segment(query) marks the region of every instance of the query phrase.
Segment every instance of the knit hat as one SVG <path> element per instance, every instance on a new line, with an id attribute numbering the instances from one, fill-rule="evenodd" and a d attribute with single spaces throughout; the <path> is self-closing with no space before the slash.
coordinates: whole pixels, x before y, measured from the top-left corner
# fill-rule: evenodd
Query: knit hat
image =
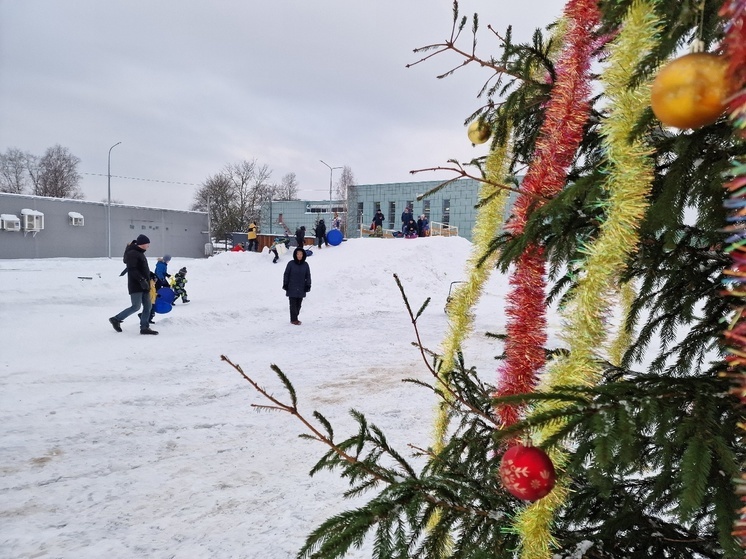
<path id="1" fill-rule="evenodd" d="M 187 271 L 186 267 L 182 267 L 179 271 L 180 274 L 182 275 L 186 275 Z"/>
<path id="2" fill-rule="evenodd" d="M 171 259 L 172 258 L 171 255 L 167 254 L 166 253 L 163 257 L 163 261 L 165 262 L 169 262 Z"/>
<path id="3" fill-rule="evenodd" d="M 146 235 L 142 234 L 137 237 L 136 242 L 137 245 L 141 245 L 150 244 L 150 240 Z"/>

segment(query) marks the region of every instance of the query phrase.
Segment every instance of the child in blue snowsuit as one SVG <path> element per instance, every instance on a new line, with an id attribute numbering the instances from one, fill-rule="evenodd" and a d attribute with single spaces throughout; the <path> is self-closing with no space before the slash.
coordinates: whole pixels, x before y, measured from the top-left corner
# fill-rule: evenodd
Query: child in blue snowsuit
<path id="1" fill-rule="evenodd" d="M 159 258 L 157 263 L 155 267 L 154 273 L 156 278 L 156 289 L 159 289 L 163 287 L 170 287 L 168 279 L 172 276 L 167 271 L 168 262 L 169 263 L 172 257 L 168 254 L 166 254 L 161 258 Z"/>
<path id="2" fill-rule="evenodd" d="M 180 296 L 184 304 L 190 302 L 187 296 L 185 285 L 189 281 L 185 278 L 187 271 L 186 267 L 183 267 L 175 274 L 174 279 L 173 289 L 175 293 L 174 305 Z"/>

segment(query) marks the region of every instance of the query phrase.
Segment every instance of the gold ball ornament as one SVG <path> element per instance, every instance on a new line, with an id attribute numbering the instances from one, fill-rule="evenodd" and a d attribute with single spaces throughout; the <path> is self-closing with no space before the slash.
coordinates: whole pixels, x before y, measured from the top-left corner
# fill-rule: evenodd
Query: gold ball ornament
<path id="1" fill-rule="evenodd" d="M 467 132 L 469 140 L 474 144 L 482 144 L 488 141 L 491 135 L 491 129 L 485 121 L 481 119 L 473 120 L 468 128 L 468 132 Z"/>
<path id="2" fill-rule="evenodd" d="M 670 62 L 660 70 L 652 85 L 651 96 L 651 104 L 654 114 L 663 124 L 683 129 L 690 128 L 698 128 L 715 122 L 727 106 L 725 102 L 729 92 L 726 74 L 728 63 L 723 57 L 709 53 L 691 53 Z"/>

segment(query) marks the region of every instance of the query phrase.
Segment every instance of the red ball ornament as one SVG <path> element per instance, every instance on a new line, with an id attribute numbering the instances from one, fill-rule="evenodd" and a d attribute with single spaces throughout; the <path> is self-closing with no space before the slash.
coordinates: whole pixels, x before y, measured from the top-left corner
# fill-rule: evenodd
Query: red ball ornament
<path id="1" fill-rule="evenodd" d="M 691 53 L 670 62 L 661 69 L 653 82 L 651 92 L 651 107 L 657 118 L 664 124 L 682 129 L 697 128 L 713 123 L 724 112 L 729 91 L 727 76 L 728 61 L 723 57 L 709 53 Z"/>
<path id="2" fill-rule="evenodd" d="M 500 478 L 506 490 L 517 498 L 530 501 L 534 501 L 543 498 L 554 488 L 556 480 L 556 473 L 550 458 L 542 449 L 531 446 L 517 445 L 506 451 L 502 458 L 499 470 Z"/>

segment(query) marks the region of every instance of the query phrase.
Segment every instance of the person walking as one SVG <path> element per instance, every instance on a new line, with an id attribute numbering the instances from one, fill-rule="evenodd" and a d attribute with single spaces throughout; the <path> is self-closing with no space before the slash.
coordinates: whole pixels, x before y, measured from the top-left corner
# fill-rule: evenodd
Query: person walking
<path id="1" fill-rule="evenodd" d="M 148 237 L 142 234 L 137 237 L 134 244 L 129 245 L 125 253 L 124 259 L 127 265 L 128 286 L 131 302 L 130 306 L 108 320 L 116 332 L 122 332 L 121 323 L 129 316 L 137 312 L 142 306 L 143 310 L 140 316 L 140 333 L 144 335 L 155 335 L 159 333 L 149 328 L 149 318 L 152 305 L 150 289 L 150 278 L 151 274 L 145 253 L 149 247 L 150 241 Z"/>
<path id="2" fill-rule="evenodd" d="M 172 258 L 170 254 L 166 254 L 161 258 L 159 258 L 156 264 L 154 272 L 156 284 L 156 290 L 161 288 L 170 286 L 169 279 L 171 276 L 168 272 L 168 264 Z"/>
<path id="3" fill-rule="evenodd" d="M 294 251 L 292 260 L 287 264 L 283 278 L 283 287 L 289 300 L 290 322 L 294 325 L 301 325 L 301 321 L 297 320 L 300 312 L 303 300 L 308 292 L 311 290 L 311 276 L 309 264 L 306 261 L 306 253 L 303 248 L 297 247 Z"/>
<path id="4" fill-rule="evenodd" d="M 304 246 L 305 242 L 305 234 L 306 230 L 305 226 L 300 226 L 297 230 L 296 228 L 295 237 L 297 242 L 297 246 L 302 248 Z"/>
<path id="5" fill-rule="evenodd" d="M 326 225 L 323 219 L 320 219 L 316 225 L 314 230 L 317 243 L 320 250 L 322 247 L 322 243 L 326 243 L 326 246 L 328 246 L 328 242 L 326 242 Z"/>
<path id="6" fill-rule="evenodd" d="M 247 233 L 248 245 L 246 251 L 250 252 L 257 251 L 258 246 L 257 235 L 257 226 L 255 222 L 256 221 L 252 221 L 248 228 Z"/>
<path id="7" fill-rule="evenodd" d="M 174 305 L 180 297 L 183 303 L 189 303 L 190 301 L 188 298 L 187 292 L 185 286 L 188 281 L 186 277 L 187 271 L 186 267 L 183 267 L 175 274 L 174 279 L 173 288 L 175 296 L 173 303 Z"/>

